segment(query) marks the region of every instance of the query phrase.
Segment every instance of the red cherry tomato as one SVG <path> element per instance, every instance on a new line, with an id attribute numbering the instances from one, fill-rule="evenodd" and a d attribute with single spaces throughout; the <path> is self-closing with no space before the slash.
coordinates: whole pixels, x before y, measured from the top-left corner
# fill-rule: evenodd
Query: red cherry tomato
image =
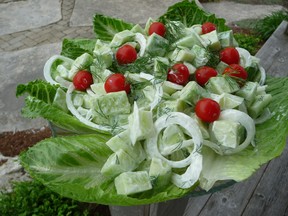
<path id="1" fill-rule="evenodd" d="M 150 36 L 151 34 L 155 33 L 163 37 L 164 37 L 164 36 L 166 32 L 166 28 L 164 24 L 160 22 L 153 22 L 150 26 L 148 32 Z"/>
<path id="2" fill-rule="evenodd" d="M 215 101 L 211 99 L 207 98 L 203 98 L 196 103 L 195 110 L 196 115 L 202 120 L 209 123 L 214 121 L 218 119 L 220 115 L 221 110 L 220 109 L 220 105 Z"/>
<path id="3" fill-rule="evenodd" d="M 199 68 L 198 68 L 195 73 L 195 78 L 198 84 L 202 86 L 204 86 L 211 77 L 214 77 L 218 75 L 217 71 L 213 68 L 208 66 L 203 66 Z"/>
<path id="4" fill-rule="evenodd" d="M 137 58 L 137 52 L 135 48 L 129 45 L 124 45 L 118 49 L 116 53 L 116 59 L 118 63 L 118 64 L 122 65 L 123 64 L 128 64 L 134 62 Z"/>
<path id="5" fill-rule="evenodd" d="M 241 66 L 237 64 L 232 64 L 230 65 L 224 69 L 223 73 L 221 74 L 226 74 L 232 77 L 235 77 L 240 79 L 239 81 L 241 82 L 246 81 L 247 77 L 248 79 L 248 74 L 245 69 Z"/>
<path id="6" fill-rule="evenodd" d="M 171 69 L 168 71 L 167 80 L 174 83 L 181 85 L 185 85 L 189 80 L 189 72 L 188 67 L 181 63 L 176 63 L 178 64 L 173 65 L 172 69 Z"/>
<path id="7" fill-rule="evenodd" d="M 229 65 L 232 64 L 239 64 L 240 60 L 240 56 L 239 53 L 236 48 L 232 47 L 227 47 L 220 51 L 220 60 L 224 62 Z"/>
<path id="8" fill-rule="evenodd" d="M 88 88 L 89 88 L 92 83 L 93 85 L 93 78 L 91 73 L 87 71 L 83 70 L 77 72 L 73 79 L 73 83 L 75 87 L 75 89 L 80 91 L 84 91 Z"/>
<path id="9" fill-rule="evenodd" d="M 130 91 L 131 90 L 130 85 L 126 80 L 126 79 L 124 75 L 119 73 L 115 73 L 115 74 L 110 75 L 107 79 L 104 84 L 105 91 L 108 93 L 113 92 L 124 91 L 128 94 Z"/>
<path id="10" fill-rule="evenodd" d="M 202 33 L 205 34 L 213 31 L 216 30 L 216 25 L 214 23 L 208 22 L 206 22 L 202 24 Z"/>

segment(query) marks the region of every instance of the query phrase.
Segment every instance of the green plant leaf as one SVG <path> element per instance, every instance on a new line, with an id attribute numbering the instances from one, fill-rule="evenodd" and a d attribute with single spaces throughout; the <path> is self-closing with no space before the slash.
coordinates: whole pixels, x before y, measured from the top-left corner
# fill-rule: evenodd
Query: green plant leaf
<path id="1" fill-rule="evenodd" d="M 100 39 L 106 41 L 111 41 L 116 33 L 120 32 L 127 29 L 128 30 L 129 30 L 135 25 L 131 23 L 128 23 L 120 19 L 114 18 L 99 14 L 96 14 L 93 21 L 94 31 L 97 39 Z"/>
<path id="2" fill-rule="evenodd" d="M 61 55 L 65 56 L 72 59 L 75 59 L 85 53 L 90 53 L 88 54 L 93 55 L 93 52 L 95 45 L 96 40 L 94 39 L 64 39 L 62 42 L 62 48 Z"/>
<path id="3" fill-rule="evenodd" d="M 131 196 L 118 195 L 115 188 L 113 179 L 109 179 L 103 176 L 100 172 L 103 165 L 106 161 L 108 157 L 113 152 L 104 144 L 111 136 L 100 134 L 83 135 L 64 137 L 52 138 L 42 141 L 30 149 L 25 153 L 21 154 L 20 158 L 23 166 L 32 176 L 40 181 L 52 190 L 57 192 L 66 197 L 85 202 L 94 202 L 99 204 L 114 205 L 137 205 L 163 201 L 175 198 L 181 197 L 189 192 L 192 188 L 186 190 L 180 189 L 171 184 L 163 191 L 152 190 L 147 192 Z"/>
<path id="4" fill-rule="evenodd" d="M 218 18 L 213 14 L 206 12 L 197 6 L 194 0 L 192 1 L 184 0 L 169 7 L 166 13 L 159 17 L 159 20 L 164 23 L 165 23 L 170 20 L 171 21 L 179 21 L 183 23 L 186 27 L 190 27 L 195 24 L 201 24 L 205 22 L 211 22 L 217 25 L 217 28 L 218 32 L 229 30 L 229 29 L 230 28 L 225 25 L 225 20 L 221 18 Z"/>

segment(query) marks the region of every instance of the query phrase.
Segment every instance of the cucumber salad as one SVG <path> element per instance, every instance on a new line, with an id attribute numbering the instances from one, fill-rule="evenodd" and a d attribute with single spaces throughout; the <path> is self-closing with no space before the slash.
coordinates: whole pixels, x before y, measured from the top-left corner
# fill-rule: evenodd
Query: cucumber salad
<path id="1" fill-rule="evenodd" d="M 54 190 L 66 196 L 82 201 L 121 205 L 133 205 L 164 201 L 183 196 L 198 188 L 208 191 L 218 182 L 230 180 L 241 181 L 252 175 L 259 166 L 280 154 L 283 144 L 271 146 L 266 128 L 279 128 L 286 115 L 280 115 L 287 97 L 275 92 L 278 88 L 269 86 L 288 86 L 266 76 L 259 59 L 240 47 L 234 37 L 232 30 L 225 26 L 225 21 L 202 11 L 195 3 L 184 0 L 170 7 L 166 13 L 157 19 L 149 18 L 145 25 L 133 24 L 114 18 L 98 15 L 94 16 L 94 29 L 97 39 L 84 39 L 64 40 L 61 54 L 50 57 L 44 67 L 44 76 L 46 81 L 38 80 L 17 87 L 17 96 L 28 92 L 22 112 L 25 117 L 44 117 L 56 126 L 71 132 L 74 135 L 52 137 L 41 142 L 24 153 L 21 158 L 23 165 L 35 177 Z M 272 139 L 280 143 L 280 136 Z"/>
<path id="2" fill-rule="evenodd" d="M 116 33 L 111 41 L 97 40 L 92 55 L 84 53 L 74 60 L 60 55 L 53 56 L 45 63 L 44 72 L 45 79 L 52 84 L 59 84 L 62 88 L 58 87 L 53 104 L 73 115 L 80 121 L 89 126 L 98 130 L 111 133 L 115 135 L 106 143 L 113 151 L 102 168 L 101 173 L 107 177 L 115 178 L 116 193 L 128 195 L 152 189 L 153 185 L 159 187 L 163 187 L 171 181 L 179 188 L 190 188 L 198 181 L 202 168 L 202 160 L 201 149 L 204 144 L 220 155 L 226 155 L 238 153 L 254 142 L 255 130 L 255 122 L 264 121 L 268 116 L 269 110 L 267 106 L 271 100 L 272 95 L 265 93 L 265 71 L 259 64 L 259 59 L 250 55 L 248 51 L 239 47 L 231 30 L 218 33 L 216 24 L 209 22 L 186 27 L 180 22 L 174 21 L 165 26 L 162 22 L 156 21 L 151 18 L 147 22 L 145 28 L 135 24 L 132 29 Z M 246 68 L 253 72 L 251 76 Z"/>

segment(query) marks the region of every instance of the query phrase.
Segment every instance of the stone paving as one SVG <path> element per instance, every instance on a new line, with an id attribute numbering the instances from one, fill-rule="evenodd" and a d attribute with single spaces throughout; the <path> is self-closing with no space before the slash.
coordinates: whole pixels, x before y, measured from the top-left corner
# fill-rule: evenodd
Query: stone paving
<path id="1" fill-rule="evenodd" d="M 41 128 L 46 122 L 42 120 L 35 120 L 25 119 L 21 117 L 20 110 L 23 105 L 23 98 L 18 99 L 14 96 L 17 84 L 24 83 L 34 79 L 42 77 L 42 72 L 45 61 L 51 56 L 55 54 L 59 54 L 63 38 L 93 38 L 94 36 L 92 25 L 92 19 L 95 12 L 124 19 L 129 22 L 144 24 L 149 17 L 155 18 L 164 13 L 169 6 L 180 0 L 173 0 L 157 1 L 149 0 L 145 1 L 141 0 L 107 0 L 103 1 L 95 0 L 17 0 L 0 0 L 0 78 L 1 82 L 0 89 L 0 132 L 8 131 L 23 130 L 33 128 Z M 256 5 L 238 4 L 234 2 L 221 1 L 217 3 L 202 3 L 204 9 L 226 19 L 228 23 L 241 19 L 260 18 L 274 11 L 284 9 L 279 5 L 262 6 Z"/>

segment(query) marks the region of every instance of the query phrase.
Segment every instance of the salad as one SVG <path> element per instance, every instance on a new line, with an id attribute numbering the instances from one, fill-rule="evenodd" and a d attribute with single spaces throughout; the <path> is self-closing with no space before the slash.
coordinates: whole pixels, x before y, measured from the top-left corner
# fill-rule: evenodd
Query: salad
<path id="1" fill-rule="evenodd" d="M 45 81 L 37 80 L 17 86 L 17 96 L 28 93 L 25 106 L 22 111 L 24 116 L 32 118 L 37 117 L 45 118 L 58 127 L 70 131 L 73 135 L 55 137 L 42 141 L 21 155 L 21 162 L 31 175 L 62 195 L 81 201 L 118 205 L 136 205 L 163 201 L 180 197 L 190 193 L 199 188 L 208 191 L 218 182 L 230 180 L 241 181 L 251 176 L 259 166 L 280 155 L 284 147 L 287 134 L 287 90 L 287 79 L 267 78 L 258 58 L 239 46 L 233 36 L 233 32 L 225 25 L 225 21 L 203 11 L 194 2 L 182 1 L 170 7 L 165 14 L 157 19 L 149 18 L 144 27 L 117 19 L 97 14 L 94 18 L 94 28 L 96 39 L 84 39 L 64 40 L 61 55 L 55 55 L 48 59 L 44 67 Z M 277 130 L 277 139 L 273 133 L 267 134 L 266 130 Z M 280 93 L 280 85 L 284 93 Z"/>

